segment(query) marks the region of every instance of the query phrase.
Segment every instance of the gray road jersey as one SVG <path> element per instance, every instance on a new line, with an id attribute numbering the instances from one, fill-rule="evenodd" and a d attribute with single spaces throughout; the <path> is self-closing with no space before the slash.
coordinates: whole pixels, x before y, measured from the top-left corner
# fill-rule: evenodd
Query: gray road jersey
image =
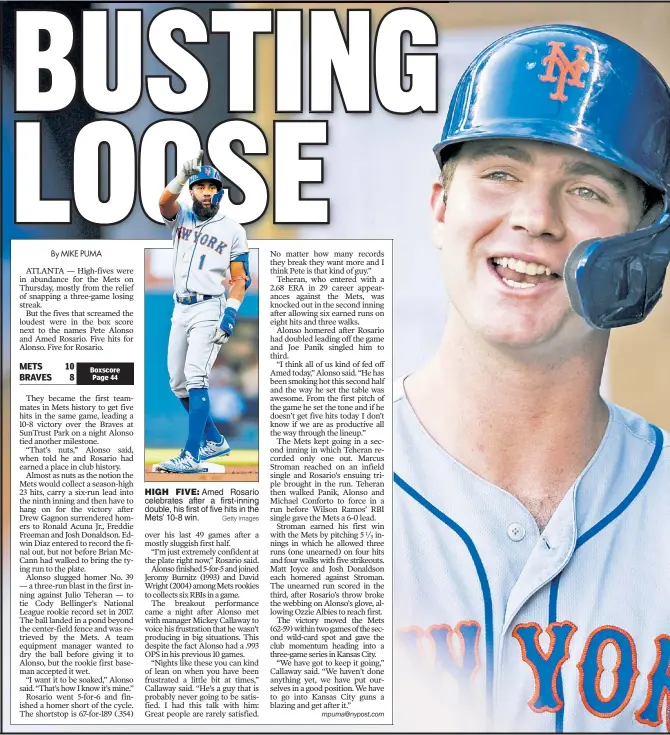
<path id="1" fill-rule="evenodd" d="M 174 289 L 177 294 L 196 293 L 218 296 L 225 292 L 225 281 L 231 261 L 249 251 L 245 232 L 241 225 L 219 211 L 211 219 L 203 221 L 196 218 L 191 208 L 179 204 L 179 210 L 174 220 L 163 219 L 166 225 L 171 229 L 174 249 L 173 260 L 173 271 Z"/>
<path id="2" fill-rule="evenodd" d="M 398 711 L 421 712 L 427 721 L 438 715 L 442 729 L 514 729 L 541 732 L 667 730 L 670 700 L 670 456 L 668 435 L 629 411 L 611 404 L 607 431 L 595 455 L 560 504 L 541 535 L 532 516 L 515 497 L 479 477 L 448 455 L 424 430 L 399 384 L 394 395 L 394 622 L 396 638 L 395 685 Z"/>

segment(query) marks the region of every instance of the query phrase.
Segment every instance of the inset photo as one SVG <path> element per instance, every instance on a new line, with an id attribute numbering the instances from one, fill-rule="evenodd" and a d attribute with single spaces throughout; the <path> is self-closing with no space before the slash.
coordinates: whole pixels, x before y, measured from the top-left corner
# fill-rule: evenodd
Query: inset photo
<path id="1" fill-rule="evenodd" d="M 237 309 L 232 335 L 221 332 L 231 281 L 224 281 L 222 295 L 212 295 L 195 290 L 177 293 L 173 281 L 175 252 L 172 248 L 145 250 L 145 482 L 192 481 L 258 481 L 259 331 L 258 249 L 249 250 L 244 270 L 251 280 Z M 198 270 L 200 260 L 191 267 Z M 202 259 L 205 268 L 208 253 Z"/>

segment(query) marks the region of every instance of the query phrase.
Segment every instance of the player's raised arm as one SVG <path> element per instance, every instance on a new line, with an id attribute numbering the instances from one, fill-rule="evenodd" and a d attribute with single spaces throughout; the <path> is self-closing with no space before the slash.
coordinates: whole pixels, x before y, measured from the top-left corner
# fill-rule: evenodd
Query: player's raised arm
<path id="1" fill-rule="evenodd" d="M 174 179 L 170 181 L 162 193 L 159 200 L 159 206 L 161 215 L 167 219 L 173 219 L 176 215 L 178 211 L 178 207 L 177 200 L 183 188 L 190 177 L 200 172 L 203 158 L 203 151 L 200 150 L 198 156 L 183 163 L 180 171 Z"/>

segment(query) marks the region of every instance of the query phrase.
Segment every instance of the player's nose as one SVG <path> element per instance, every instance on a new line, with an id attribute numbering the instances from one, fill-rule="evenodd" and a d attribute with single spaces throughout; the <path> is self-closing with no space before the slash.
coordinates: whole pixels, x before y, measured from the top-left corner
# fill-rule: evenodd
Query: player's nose
<path id="1" fill-rule="evenodd" d="M 565 235 L 565 229 L 561 213 L 560 205 L 557 194 L 548 186 L 534 184 L 519 188 L 512 200 L 509 223 L 513 230 L 524 231 L 533 238 L 548 237 L 559 240 Z"/>

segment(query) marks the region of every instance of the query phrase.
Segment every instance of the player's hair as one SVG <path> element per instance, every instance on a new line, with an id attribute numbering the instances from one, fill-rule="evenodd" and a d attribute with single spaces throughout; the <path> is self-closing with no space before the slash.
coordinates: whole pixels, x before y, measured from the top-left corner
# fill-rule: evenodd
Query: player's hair
<path id="1" fill-rule="evenodd" d="M 662 205 L 663 199 L 663 194 L 658 190 L 644 183 L 636 177 L 639 186 L 642 190 L 643 197 L 642 210 L 642 219 L 655 206 Z"/>
<path id="2" fill-rule="evenodd" d="M 451 184 L 458 159 L 458 154 L 462 148 L 462 144 L 458 144 L 451 147 L 449 151 L 450 154 L 448 158 L 443 157 L 441 170 L 439 180 L 443 190 L 443 200 L 446 205 L 448 190 Z"/>

